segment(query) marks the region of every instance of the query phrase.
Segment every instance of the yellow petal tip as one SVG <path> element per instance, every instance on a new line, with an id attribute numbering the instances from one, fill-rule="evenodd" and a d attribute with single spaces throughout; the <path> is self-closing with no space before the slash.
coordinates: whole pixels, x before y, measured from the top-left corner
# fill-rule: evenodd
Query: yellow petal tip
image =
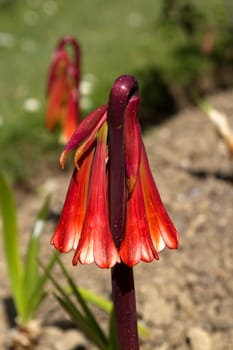
<path id="1" fill-rule="evenodd" d="M 63 151 L 60 157 L 60 158 L 59 162 L 62 169 L 64 169 L 68 153 L 68 151 L 64 150 L 66 151 Z"/>

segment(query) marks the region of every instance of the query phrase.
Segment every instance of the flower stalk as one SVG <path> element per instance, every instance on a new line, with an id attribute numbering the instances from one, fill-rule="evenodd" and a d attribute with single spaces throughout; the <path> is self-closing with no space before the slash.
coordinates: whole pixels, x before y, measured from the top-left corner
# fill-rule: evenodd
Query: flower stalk
<path id="1" fill-rule="evenodd" d="M 125 113 L 128 102 L 131 97 L 138 94 L 138 83 L 132 76 L 121 76 L 115 82 L 110 92 L 108 112 L 107 118 L 109 127 L 109 196 L 110 218 L 110 224 L 111 230 L 116 247 L 119 248 L 124 238 L 126 201 L 125 176 L 124 130 L 125 120 Z M 114 308 L 119 350 L 135 350 L 139 349 L 139 345 L 137 325 L 136 303 L 134 282 L 133 269 L 122 262 L 112 267 L 111 271 L 112 287 L 112 293 Z"/>

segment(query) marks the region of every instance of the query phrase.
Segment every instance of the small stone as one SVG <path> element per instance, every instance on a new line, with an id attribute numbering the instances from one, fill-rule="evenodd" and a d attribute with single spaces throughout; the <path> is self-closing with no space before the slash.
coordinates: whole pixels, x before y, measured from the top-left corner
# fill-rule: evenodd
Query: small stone
<path id="1" fill-rule="evenodd" d="M 45 327 L 43 332 L 39 343 L 37 347 L 38 350 L 50 349 L 51 350 L 61 350 L 65 349 L 68 350 L 72 350 L 78 346 L 84 346 L 85 348 L 86 343 L 87 343 L 85 338 L 80 332 L 75 329 L 73 329 L 65 331 L 55 327 L 49 326 L 51 327 Z"/>
<path id="2" fill-rule="evenodd" d="M 187 334 L 187 337 L 190 344 L 192 350 L 210 350 L 211 348 L 211 341 L 210 337 L 208 333 L 202 329 L 198 327 L 193 327 L 191 328 L 190 328 Z"/>

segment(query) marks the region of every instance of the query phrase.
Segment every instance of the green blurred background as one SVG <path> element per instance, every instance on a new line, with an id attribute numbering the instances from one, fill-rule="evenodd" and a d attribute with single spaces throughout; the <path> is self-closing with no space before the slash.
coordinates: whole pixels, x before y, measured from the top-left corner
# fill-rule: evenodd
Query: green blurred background
<path id="1" fill-rule="evenodd" d="M 61 149 L 57 142 L 57 136 L 48 134 L 44 127 L 45 95 L 46 76 L 51 56 L 58 39 L 65 34 L 74 35 L 80 43 L 82 51 L 82 77 L 92 85 L 83 102 L 83 116 L 99 105 L 107 101 L 109 90 L 116 77 L 122 74 L 134 74 L 139 81 L 142 99 L 141 120 L 147 126 L 156 123 L 173 114 L 186 103 L 192 102 L 194 96 L 210 92 L 216 88 L 226 88 L 231 84 L 233 51 L 233 0 L 185 0 L 107 0 L 0 0 L 0 156 L 1 168 L 13 181 L 38 175 L 38 170 L 45 164 L 56 165 Z"/>

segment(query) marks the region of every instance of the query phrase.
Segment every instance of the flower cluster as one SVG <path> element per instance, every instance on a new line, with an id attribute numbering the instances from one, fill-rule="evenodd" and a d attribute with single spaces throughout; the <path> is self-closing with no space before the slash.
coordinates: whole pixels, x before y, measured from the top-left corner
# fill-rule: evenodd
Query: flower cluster
<path id="1" fill-rule="evenodd" d="M 53 131 L 58 124 L 61 130 L 60 139 L 60 143 L 67 143 L 72 134 L 78 125 L 80 115 L 79 104 L 80 97 L 79 96 L 80 74 L 80 51 L 78 43 L 73 37 L 67 36 L 60 40 L 55 50 L 50 67 L 48 75 L 47 90 L 47 95 L 48 101 L 45 120 L 46 126 L 49 131 Z M 72 59 L 66 49 L 66 45 L 70 45 L 73 49 L 74 55 Z"/>
<path id="2" fill-rule="evenodd" d="M 124 263 L 129 266 L 133 266 L 141 261 L 150 262 L 154 259 L 158 259 L 158 253 L 166 246 L 174 250 L 178 245 L 178 234 L 162 202 L 151 172 L 142 138 L 138 118 L 139 98 L 136 94 L 129 98 L 124 117 L 124 137 L 125 199 L 126 200 L 124 234 L 119 248 L 114 242 L 109 222 L 109 183 L 115 179 L 109 179 L 109 128 L 108 117 L 109 105 L 105 104 L 93 112 L 81 122 L 64 149 L 60 161 L 63 168 L 69 151 L 75 150 L 75 166 L 62 212 L 56 230 L 50 242 L 60 251 L 65 253 L 75 249 L 73 260 L 74 266 L 78 263 L 87 264 L 94 262 L 101 268 L 109 268 L 120 262 Z"/>

